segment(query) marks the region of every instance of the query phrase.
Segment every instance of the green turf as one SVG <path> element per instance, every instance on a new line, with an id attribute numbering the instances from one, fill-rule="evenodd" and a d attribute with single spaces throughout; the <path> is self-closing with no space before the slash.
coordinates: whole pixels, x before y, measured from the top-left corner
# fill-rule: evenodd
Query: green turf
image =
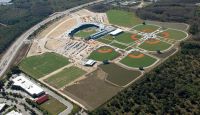
<path id="1" fill-rule="evenodd" d="M 162 51 L 167 49 L 172 45 L 165 42 L 161 41 L 159 43 L 155 44 L 149 44 L 145 42 L 142 43 L 139 47 L 146 50 L 151 51 Z"/>
<path id="2" fill-rule="evenodd" d="M 51 114 L 49 115 L 57 115 L 66 109 L 68 108 L 63 104 L 54 98 L 50 96 L 49 95 L 49 100 L 40 105 L 41 107 L 42 108 L 47 111 L 49 111 L 47 112 Z"/>
<path id="3" fill-rule="evenodd" d="M 136 68 L 143 67 L 147 67 L 153 64 L 154 62 L 155 64 L 156 59 L 147 55 L 146 55 L 142 58 L 131 58 L 127 56 L 120 61 L 121 63 L 126 65 L 130 67 L 135 67 Z"/>
<path id="4" fill-rule="evenodd" d="M 22 71 L 23 71 L 32 77 L 38 79 L 58 69 L 70 63 L 67 58 L 64 57 L 58 54 L 52 53 L 47 53 L 40 55 L 36 56 L 32 56 L 24 59 L 20 64 L 19 66 Z"/>
<path id="5" fill-rule="evenodd" d="M 76 79 L 86 73 L 85 71 L 77 67 L 73 66 L 72 67 L 66 68 L 64 69 L 60 72 L 44 80 L 46 82 L 52 86 L 58 89 L 62 87 Z"/>
<path id="6" fill-rule="evenodd" d="M 132 27 L 138 24 L 141 24 L 142 22 L 142 20 L 138 18 L 134 12 L 129 12 L 121 10 L 109 10 L 108 12 L 107 10 L 107 15 L 108 19 L 111 24 L 120 25 L 118 26 Z"/>
<path id="7" fill-rule="evenodd" d="M 115 40 L 119 42 L 128 44 L 131 43 L 136 42 L 130 37 L 134 34 L 130 33 L 123 33 L 119 34 L 119 35 L 115 37 Z M 142 37 L 139 35 L 138 35 L 135 37 L 139 39 Z"/>
<path id="8" fill-rule="evenodd" d="M 86 28 L 88 29 L 81 30 L 75 34 L 75 36 L 83 38 L 85 38 L 97 32 L 96 29 L 97 28 Z"/>
<path id="9" fill-rule="evenodd" d="M 113 52 L 109 53 L 101 53 L 97 52 L 98 48 L 97 50 L 93 51 L 88 58 L 89 59 L 93 59 L 99 61 L 108 60 L 112 60 L 119 56 L 119 53 L 115 51 L 114 50 L 113 48 Z M 105 48 L 109 48 L 111 47 L 104 46 L 98 49 Z"/>
<path id="10" fill-rule="evenodd" d="M 180 40 L 184 39 L 187 35 L 187 34 L 181 31 L 170 29 L 169 29 L 166 31 L 163 32 L 168 32 L 169 33 L 169 37 L 168 38 L 176 40 Z M 161 33 L 157 34 L 162 37 L 162 34 Z"/>
<path id="11" fill-rule="evenodd" d="M 120 86 L 124 86 L 126 85 L 136 78 L 140 75 L 141 75 L 141 72 L 133 70 L 128 70 L 121 67 L 115 64 L 111 63 L 112 64 L 102 65 L 98 66 L 105 72 L 109 75 L 108 76 L 106 79 L 111 82 Z"/>
<path id="12" fill-rule="evenodd" d="M 147 25 L 139 25 L 133 28 L 133 30 L 136 30 L 144 32 L 149 33 L 156 31 L 159 27 L 154 25 L 150 25 L 146 24 Z"/>
<path id="13" fill-rule="evenodd" d="M 107 44 L 109 44 L 114 40 L 112 39 L 108 36 L 107 36 L 105 37 L 104 37 L 97 39 L 97 41 Z"/>
<path id="14" fill-rule="evenodd" d="M 114 43 L 109 44 L 113 46 L 114 46 L 118 48 L 123 49 L 127 48 L 127 46 L 114 42 Z"/>

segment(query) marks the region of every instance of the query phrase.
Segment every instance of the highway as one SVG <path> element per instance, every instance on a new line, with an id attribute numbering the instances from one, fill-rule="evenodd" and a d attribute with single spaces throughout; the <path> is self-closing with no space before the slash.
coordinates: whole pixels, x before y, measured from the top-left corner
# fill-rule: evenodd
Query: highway
<path id="1" fill-rule="evenodd" d="M 95 1 L 81 5 L 67 10 L 62 12 L 57 12 L 45 19 L 41 22 L 31 28 L 25 32 L 18 38 L 15 41 L 6 51 L 3 56 L 0 62 L 0 77 L 2 77 L 8 68 L 17 53 L 24 42 L 25 41 L 26 41 L 31 34 L 32 34 L 42 26 L 55 19 L 62 16 L 69 14 L 71 12 L 75 11 L 84 7 L 93 5 L 100 2 L 105 1 L 103 0 L 95 0 Z"/>

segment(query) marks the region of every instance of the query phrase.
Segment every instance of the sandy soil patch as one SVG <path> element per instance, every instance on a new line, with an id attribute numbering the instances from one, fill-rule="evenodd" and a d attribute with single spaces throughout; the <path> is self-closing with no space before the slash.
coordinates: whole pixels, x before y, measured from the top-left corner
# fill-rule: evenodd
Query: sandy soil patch
<path id="1" fill-rule="evenodd" d="M 55 50 L 60 48 L 65 45 L 65 42 L 61 40 L 57 39 L 50 39 L 46 42 L 45 47 L 46 48 L 50 50 Z"/>

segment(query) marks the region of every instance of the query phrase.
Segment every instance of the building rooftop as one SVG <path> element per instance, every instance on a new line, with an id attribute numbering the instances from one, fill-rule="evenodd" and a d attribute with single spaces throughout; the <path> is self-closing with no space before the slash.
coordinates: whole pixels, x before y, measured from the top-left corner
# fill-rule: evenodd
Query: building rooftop
<path id="1" fill-rule="evenodd" d="M 6 114 L 7 115 L 22 115 L 22 113 L 20 113 L 14 110 L 12 110 L 12 111 Z"/>
<path id="2" fill-rule="evenodd" d="M 122 32 L 123 32 L 123 30 L 118 28 L 119 29 L 113 30 L 115 31 L 109 32 L 111 33 L 109 34 L 114 36 Z"/>
<path id="3" fill-rule="evenodd" d="M 28 79 L 22 74 L 18 76 L 11 80 L 15 83 L 12 85 L 18 86 L 22 88 L 30 94 L 32 95 L 36 94 L 37 95 L 43 92 L 44 92 L 42 88 L 32 82 Z"/>
<path id="4" fill-rule="evenodd" d="M 0 103 L 0 111 L 4 108 L 6 104 L 4 103 Z"/>

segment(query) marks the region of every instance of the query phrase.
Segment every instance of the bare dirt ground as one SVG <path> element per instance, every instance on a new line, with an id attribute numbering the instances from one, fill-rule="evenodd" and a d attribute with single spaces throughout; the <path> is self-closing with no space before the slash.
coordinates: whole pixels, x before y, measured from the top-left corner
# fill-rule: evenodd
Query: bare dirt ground
<path id="1" fill-rule="evenodd" d="M 72 85 L 65 88 L 62 92 L 66 94 L 72 98 L 83 104 L 85 106 L 90 110 L 92 110 L 96 108 L 104 103 L 115 95 L 122 89 L 118 87 L 117 87 L 106 82 L 105 81 L 106 73 L 105 73 L 99 69 L 91 73 L 86 76 L 86 79 L 80 80 L 82 81 L 77 82 L 77 84 Z"/>
<path id="2" fill-rule="evenodd" d="M 50 50 L 55 50 L 65 45 L 65 40 L 54 39 L 50 39 L 46 42 L 45 47 Z"/>

